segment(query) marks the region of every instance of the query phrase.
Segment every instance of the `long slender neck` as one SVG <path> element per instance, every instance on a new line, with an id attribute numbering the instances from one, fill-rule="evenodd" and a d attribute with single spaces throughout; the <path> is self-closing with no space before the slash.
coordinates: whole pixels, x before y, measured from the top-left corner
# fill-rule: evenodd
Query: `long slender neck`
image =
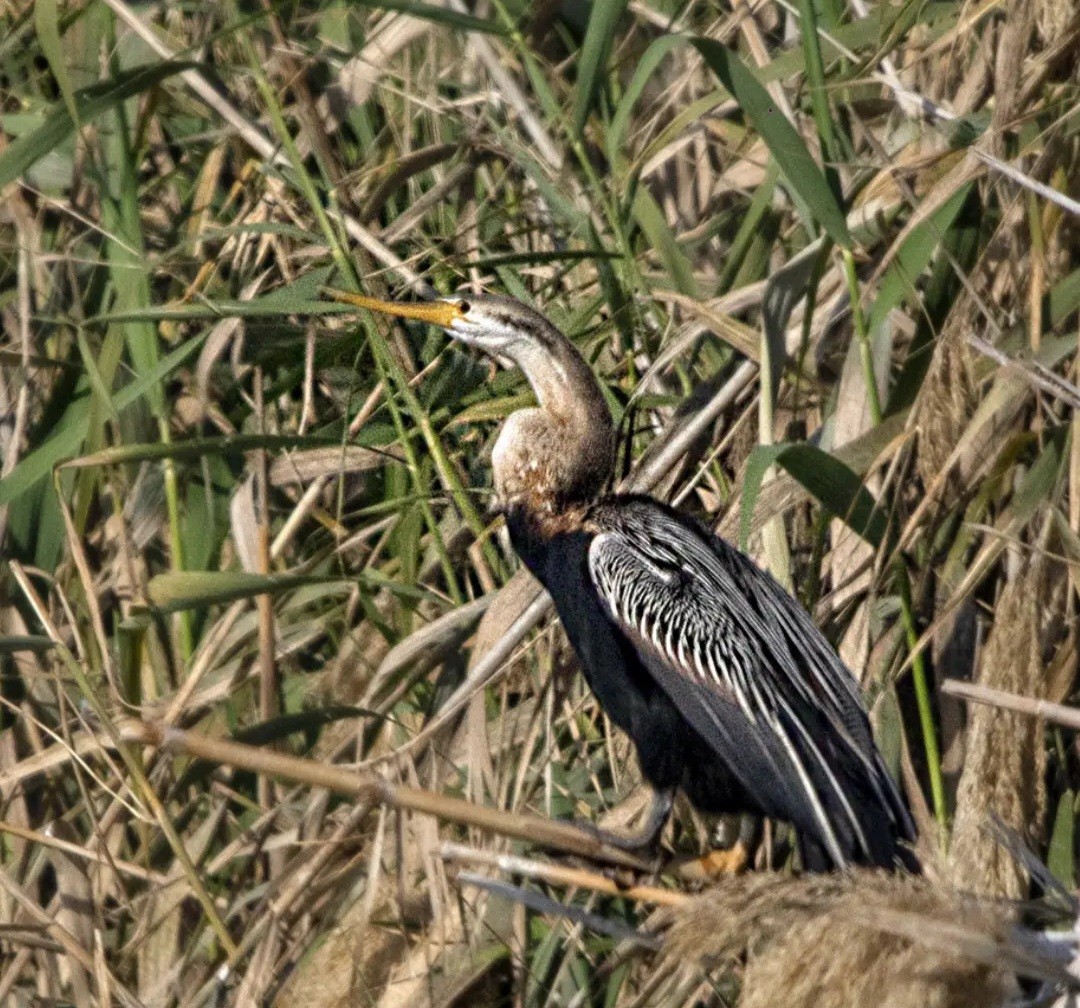
<path id="1" fill-rule="evenodd" d="M 552 327 L 550 340 L 545 347 L 536 342 L 530 341 L 512 349 L 510 355 L 515 364 L 521 369 L 535 394 L 540 408 L 550 416 L 587 427 L 598 424 L 610 432 L 612 425 L 611 417 L 598 381 L 587 363 L 574 345 L 560 332 Z"/>
<path id="2" fill-rule="evenodd" d="M 548 323 L 542 335 L 521 342 L 507 349 L 507 356 L 523 371 L 538 400 L 538 408 L 515 413 L 506 423 L 497 443 L 494 457 L 496 489 L 505 507 L 519 506 L 537 516 L 550 516 L 590 501 L 602 492 L 614 467 L 614 428 L 600 385 L 583 357 L 564 335 Z"/>

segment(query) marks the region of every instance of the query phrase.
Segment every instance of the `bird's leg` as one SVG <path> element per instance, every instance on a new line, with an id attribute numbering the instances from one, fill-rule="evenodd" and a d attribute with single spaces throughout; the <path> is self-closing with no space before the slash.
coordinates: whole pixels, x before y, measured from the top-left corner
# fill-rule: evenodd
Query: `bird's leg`
<path id="1" fill-rule="evenodd" d="M 648 848 L 653 844 L 669 817 L 674 801 L 674 788 L 654 790 L 650 806 L 645 821 L 636 832 L 610 831 L 590 824 L 587 828 L 602 842 L 618 849 L 632 852 Z"/>
<path id="2" fill-rule="evenodd" d="M 705 878 L 715 878 L 719 876 L 740 874 L 748 867 L 752 849 L 757 845 L 760 823 L 757 817 L 747 814 L 739 816 L 738 833 L 734 842 L 728 846 L 715 848 L 699 859 L 700 868 Z"/>

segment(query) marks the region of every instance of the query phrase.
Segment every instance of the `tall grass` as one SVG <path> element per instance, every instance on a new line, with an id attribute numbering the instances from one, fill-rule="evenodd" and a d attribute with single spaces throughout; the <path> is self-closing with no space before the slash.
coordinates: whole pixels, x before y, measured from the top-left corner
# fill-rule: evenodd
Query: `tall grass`
<path id="1" fill-rule="evenodd" d="M 130 715 L 380 774 L 389 781 L 511 812 L 627 822 L 644 797 L 626 740 L 605 722 L 490 508 L 489 452 L 499 421 L 530 401 L 520 374 L 494 370 L 423 327 L 355 318 L 320 294 L 326 284 L 397 296 L 492 288 L 538 305 L 572 337 L 596 368 L 625 436 L 626 483 L 677 501 L 744 546 L 798 594 L 864 685 L 882 748 L 910 795 L 929 856 L 962 888 L 1016 898 L 1076 879 L 1076 760 L 1071 729 L 964 705 L 938 688 L 947 677 L 1067 703 L 1076 689 L 1075 574 L 1080 558 L 1080 455 L 1076 446 L 1078 87 L 1079 18 L 1064 2 L 724 3 L 213 3 L 183 7 L 23 0 L 0 11 L 0 917 L 0 1001 L 90 1004 L 718 1004 L 735 995 L 731 983 L 664 973 L 631 937 L 646 918 L 638 903 L 535 879 L 509 895 L 439 857 L 440 838 L 488 853 L 529 850 L 485 831 L 155 750 L 120 743 L 120 723 Z M 705 848 L 712 827 L 681 806 L 665 843 L 684 854 Z"/>

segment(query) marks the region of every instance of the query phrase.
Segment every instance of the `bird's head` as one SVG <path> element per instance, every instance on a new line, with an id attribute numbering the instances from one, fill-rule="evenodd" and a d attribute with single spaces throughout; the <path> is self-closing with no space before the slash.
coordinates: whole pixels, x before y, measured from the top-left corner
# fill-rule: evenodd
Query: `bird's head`
<path id="1" fill-rule="evenodd" d="M 532 351 L 540 350 L 550 353 L 552 349 L 554 327 L 539 313 L 519 301 L 498 295 L 456 296 L 420 303 L 386 301 L 344 291 L 328 290 L 328 294 L 336 300 L 374 312 L 426 322 L 439 326 L 452 338 L 496 357 L 519 362 Z"/>
<path id="2" fill-rule="evenodd" d="M 611 416 L 598 382 L 581 354 L 565 336 L 539 312 L 512 298 L 489 294 L 450 297 L 430 302 L 406 303 L 381 300 L 341 291 L 329 290 L 334 299 L 368 311 L 439 325 L 448 335 L 495 358 L 520 367 L 535 394 L 539 409 L 524 410 L 504 426 L 494 452 L 496 490 L 505 505 L 529 496 L 534 510 L 553 507 L 555 502 L 588 500 L 600 492 L 613 468 L 615 442 Z"/>

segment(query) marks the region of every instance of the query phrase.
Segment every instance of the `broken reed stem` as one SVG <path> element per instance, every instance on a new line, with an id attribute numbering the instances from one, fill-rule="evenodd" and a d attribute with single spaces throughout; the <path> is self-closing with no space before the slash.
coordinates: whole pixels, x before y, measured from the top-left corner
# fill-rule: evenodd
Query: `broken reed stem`
<path id="1" fill-rule="evenodd" d="M 228 740 L 199 735 L 157 723 L 128 720 L 120 724 L 120 738 L 126 742 L 141 744 L 290 781 L 328 789 L 336 793 L 350 795 L 367 802 L 420 813 L 615 865 L 646 871 L 650 866 L 638 857 L 605 844 L 582 828 L 533 815 L 489 808 L 461 799 L 391 783 L 369 774 L 359 774 L 347 769 Z"/>
<path id="2" fill-rule="evenodd" d="M 1026 697 L 1000 689 L 946 678 L 941 685 L 941 692 L 972 702 L 998 707 L 1041 718 L 1056 724 L 1073 729 L 1080 729 L 1080 709 L 1057 703 Z"/>
<path id="3" fill-rule="evenodd" d="M 572 887 L 586 889 L 603 894 L 663 906 L 681 905 L 690 898 L 683 892 L 646 885 L 622 885 L 616 880 L 589 870 L 542 862 L 511 854 L 475 849 L 446 840 L 440 847 L 439 854 L 443 860 L 485 865 L 506 873 Z"/>

